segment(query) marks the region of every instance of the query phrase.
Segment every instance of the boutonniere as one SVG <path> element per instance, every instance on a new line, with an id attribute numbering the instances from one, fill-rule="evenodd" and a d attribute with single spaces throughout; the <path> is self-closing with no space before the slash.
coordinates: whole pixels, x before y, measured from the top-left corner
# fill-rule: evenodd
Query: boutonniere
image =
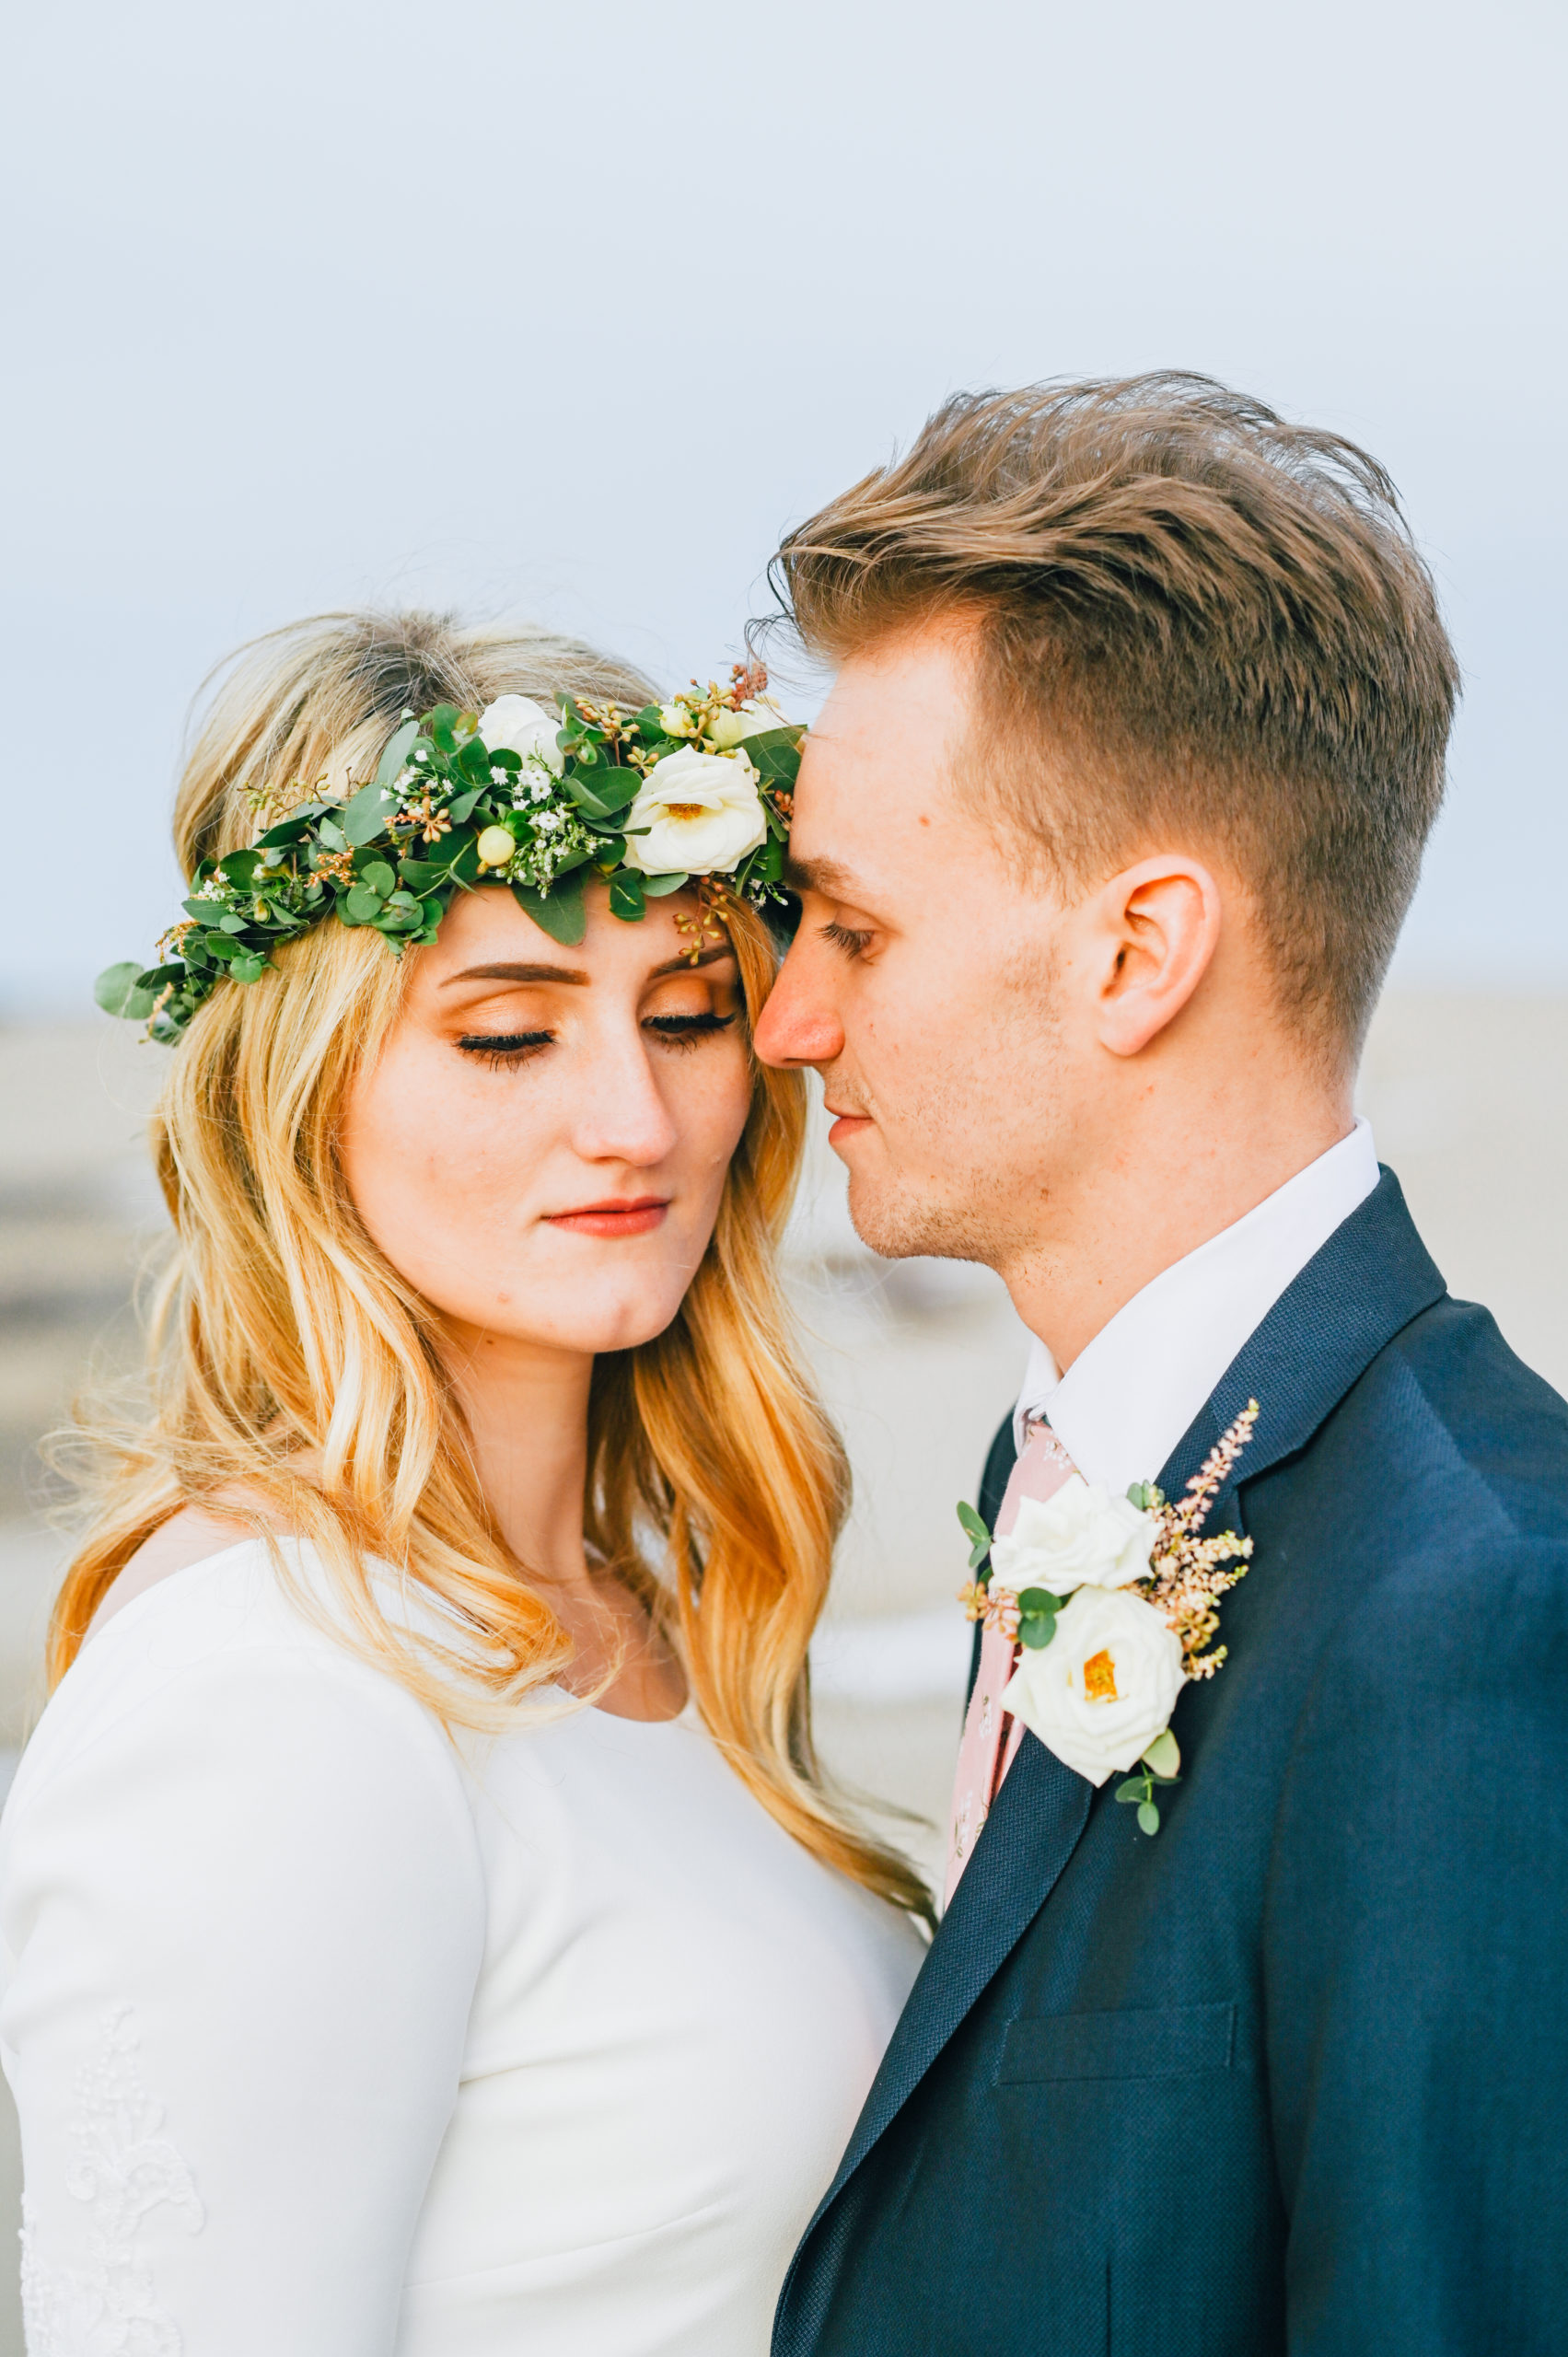
<path id="1" fill-rule="evenodd" d="M 960 1504 L 958 1518 L 971 1543 L 971 1580 L 958 1594 L 968 1615 L 1017 1642 L 1021 1652 L 1000 1702 L 1069 1768 L 1099 1788 L 1112 1773 L 1136 1770 L 1117 1790 L 1117 1801 L 1136 1806 L 1139 1828 L 1152 1836 L 1161 1824 L 1156 1788 L 1179 1782 L 1180 1753 L 1169 1724 L 1182 1685 L 1217 1673 L 1228 1650 L 1214 1642 L 1219 1631 L 1218 1600 L 1244 1575 L 1253 1542 L 1233 1531 L 1200 1536 L 1215 1497 L 1250 1438 L 1260 1408 L 1252 1399 L 1223 1436 L 1174 1504 L 1153 1482 L 1135 1483 L 1116 1500 L 1074 1472 L 1047 1502 L 1023 1498 L 1012 1531 L 994 1540 L 973 1507 Z"/>

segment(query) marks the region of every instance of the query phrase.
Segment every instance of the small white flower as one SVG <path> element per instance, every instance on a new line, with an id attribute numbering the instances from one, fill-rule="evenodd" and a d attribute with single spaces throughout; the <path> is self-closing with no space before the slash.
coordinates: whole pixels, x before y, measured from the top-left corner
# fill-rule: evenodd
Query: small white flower
<path id="1" fill-rule="evenodd" d="M 679 702 L 660 705 L 660 724 L 667 737 L 688 737 L 696 733 L 697 725 L 688 708 Z"/>
<path id="2" fill-rule="evenodd" d="M 992 1550 L 992 1582 L 1017 1592 L 1035 1585 L 1063 1596 L 1088 1582 L 1103 1588 L 1119 1588 L 1146 1574 L 1158 1527 L 1156 1516 L 1134 1508 L 1126 1498 L 1110 1498 L 1105 1490 L 1074 1474 L 1046 1502 L 1024 1498 L 1011 1533 L 995 1540 Z"/>
<path id="3" fill-rule="evenodd" d="M 784 716 L 769 698 L 758 698 L 744 705 L 737 713 L 724 708 L 716 714 L 707 732 L 710 740 L 718 750 L 727 750 L 741 744 L 748 737 L 784 726 Z"/>
<path id="4" fill-rule="evenodd" d="M 478 733 L 488 750 L 511 749 L 526 760 L 541 761 L 558 776 L 563 768 L 563 757 L 555 740 L 561 725 L 559 715 L 549 713 L 531 699 L 517 694 L 503 694 L 480 715 Z"/>
<path id="5" fill-rule="evenodd" d="M 543 811 L 535 818 L 533 823 L 537 830 L 548 834 L 558 830 L 563 824 L 561 813 L 553 811 Z"/>
<path id="6" fill-rule="evenodd" d="M 1182 1644 L 1161 1613 L 1141 1597 L 1121 1589 L 1081 1586 L 1057 1618 L 1053 1638 L 1044 1648 L 1026 1649 L 1000 1701 L 1066 1766 L 1098 1788 L 1114 1772 L 1131 1770 L 1168 1723 L 1184 1679 Z"/>
<path id="7" fill-rule="evenodd" d="M 628 836 L 625 865 L 649 875 L 728 873 L 767 839 L 767 825 L 755 772 L 744 754 L 724 759 L 685 745 L 656 764 L 626 815 Z"/>

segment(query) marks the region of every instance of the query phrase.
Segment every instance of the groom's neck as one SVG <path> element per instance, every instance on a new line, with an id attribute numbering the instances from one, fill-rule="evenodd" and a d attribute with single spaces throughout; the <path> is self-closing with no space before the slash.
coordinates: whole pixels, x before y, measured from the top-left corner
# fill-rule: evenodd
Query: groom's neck
<path id="1" fill-rule="evenodd" d="M 1353 1122 L 1352 1082 L 1251 1093 L 1226 1078 L 1201 1096 L 1154 1097 L 1129 1106 L 1109 1150 L 1078 1168 L 1045 1198 L 1036 1232 L 998 1265 L 1021 1319 L 1047 1346 L 1063 1372 L 1118 1312 L 1159 1274 L 1235 1224 L 1349 1133 Z"/>

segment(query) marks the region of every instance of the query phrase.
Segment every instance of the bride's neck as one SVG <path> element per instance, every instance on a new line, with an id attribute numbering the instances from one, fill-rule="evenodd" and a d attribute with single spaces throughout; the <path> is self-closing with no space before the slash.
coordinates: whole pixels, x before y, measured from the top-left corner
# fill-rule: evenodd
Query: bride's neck
<path id="1" fill-rule="evenodd" d="M 571 1586 L 587 1579 L 583 1536 L 588 1399 L 593 1357 L 470 1328 L 448 1329 L 444 1354 L 467 1417 L 481 1485 L 505 1542 L 518 1560 L 544 1581 Z"/>

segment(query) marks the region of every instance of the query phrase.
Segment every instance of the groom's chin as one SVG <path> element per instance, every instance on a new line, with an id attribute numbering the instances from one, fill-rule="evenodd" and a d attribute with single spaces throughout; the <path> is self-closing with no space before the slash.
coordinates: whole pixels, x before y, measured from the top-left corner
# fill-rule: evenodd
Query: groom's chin
<path id="1" fill-rule="evenodd" d="M 863 1244 L 880 1257 L 891 1260 L 916 1257 L 935 1257 L 973 1260 L 980 1257 L 970 1225 L 953 1209 L 923 1196 L 912 1187 L 896 1179 L 851 1169 L 847 1201 L 851 1221 Z"/>

